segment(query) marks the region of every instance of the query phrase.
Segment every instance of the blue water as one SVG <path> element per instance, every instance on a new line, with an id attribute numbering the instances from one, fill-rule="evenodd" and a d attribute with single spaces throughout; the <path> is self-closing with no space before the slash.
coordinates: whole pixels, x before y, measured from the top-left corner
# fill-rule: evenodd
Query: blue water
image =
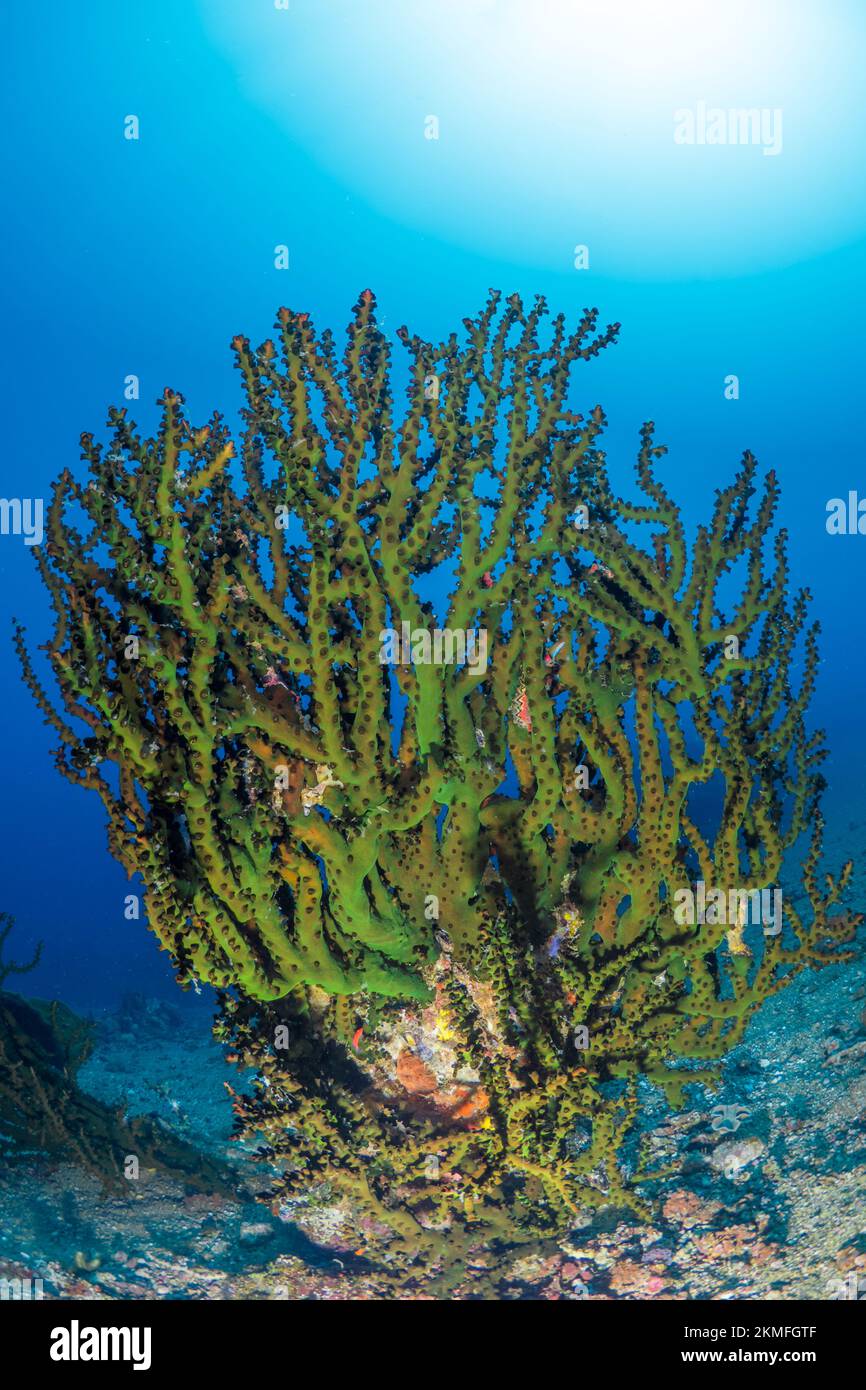
<path id="1" fill-rule="evenodd" d="M 387 331 L 405 322 L 427 337 L 444 336 L 481 307 L 489 285 L 546 300 L 575 318 L 588 303 L 623 325 L 620 343 L 579 374 L 580 406 L 602 403 L 610 420 L 607 445 L 616 481 L 628 488 L 639 425 L 651 417 L 670 452 L 661 474 L 694 528 L 748 446 L 782 478 L 780 522 L 790 530 L 791 583 L 810 587 L 823 629 L 821 673 L 812 717 L 829 737 L 827 810 L 836 824 L 863 823 L 866 804 L 862 775 L 866 537 L 830 537 L 825 530 L 826 500 L 865 487 L 862 393 L 866 219 L 847 190 L 856 166 L 849 133 L 864 119 L 861 83 L 866 27 L 857 7 L 837 6 L 825 40 L 833 49 L 832 115 L 837 133 L 799 173 L 797 152 L 831 100 L 816 87 L 827 55 L 807 47 L 781 156 L 763 160 L 759 150 L 725 151 L 725 198 L 704 226 L 712 181 L 667 183 L 656 204 L 640 144 L 619 141 L 608 114 L 537 141 L 519 53 L 495 52 L 496 5 L 481 6 L 491 36 L 485 49 L 439 48 L 426 65 L 411 32 L 425 7 L 394 6 L 370 5 L 370 30 L 360 39 L 344 6 L 294 0 L 287 14 L 266 3 L 48 2 L 6 15 L 0 95 L 4 136 L 3 419 L 0 494 L 43 498 L 60 469 L 78 467 L 78 432 L 100 429 L 129 372 L 142 380 L 133 415 L 148 430 L 156 424 L 155 399 L 167 383 L 183 391 L 193 416 L 233 412 L 241 401 L 228 344 L 237 331 L 261 342 L 282 302 L 311 312 L 319 326 L 342 330 L 360 289 L 374 288 Z M 47 949 L 27 989 L 93 1008 L 132 988 L 175 997 L 172 972 L 142 924 L 124 920 L 125 876 L 107 854 L 101 803 L 58 777 L 50 761 L 51 736 L 20 681 L 8 634 L 13 615 L 27 624 L 32 647 L 49 637 L 51 616 L 28 549 L 17 536 L 0 536 L 0 649 L 5 707 L 0 907 L 17 916 L 16 955 L 44 937 Z M 604 180 L 569 183 L 570 214 L 534 202 L 539 160 L 576 160 L 608 139 Z M 486 163 L 472 143 L 472 122 L 485 123 L 484 92 L 514 81 L 516 115 Z M 461 66 L 481 73 L 478 104 L 446 120 Z M 575 271 L 570 248 L 591 228 L 591 269 Z M 444 111 L 440 150 L 423 143 L 425 115 Z M 824 7 L 811 2 L 795 7 L 803 32 L 822 23 Z M 123 139 L 124 117 L 139 114 L 141 139 Z M 290 269 L 274 269 L 273 247 L 290 246 Z M 724 399 L 724 377 L 740 377 L 740 400 Z M 362 169 L 349 157 L 369 124 Z M 770 85 L 747 100 L 776 104 Z M 440 168 L 419 171 L 420 161 L 441 153 Z M 732 76 L 730 105 L 747 101 Z M 460 21 L 446 4 L 438 28 Z M 683 105 L 704 95 L 682 83 Z M 625 81 L 612 57 L 611 83 Z"/>

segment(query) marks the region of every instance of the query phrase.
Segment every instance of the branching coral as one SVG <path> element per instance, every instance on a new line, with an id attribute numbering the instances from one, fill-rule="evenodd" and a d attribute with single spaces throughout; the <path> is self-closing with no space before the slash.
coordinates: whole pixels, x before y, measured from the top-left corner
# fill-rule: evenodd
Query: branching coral
<path id="1" fill-rule="evenodd" d="M 788 599 L 784 534 L 767 557 L 778 491 L 771 474 L 755 504 L 758 465 L 748 453 L 690 548 L 679 510 L 659 480 L 652 425 L 641 432 L 637 503 L 616 496 L 598 440 L 606 422 L 599 406 L 583 417 L 570 406 L 573 369 L 616 340 L 617 324 L 599 333 L 593 310 L 571 332 L 560 315 L 544 335 L 545 305 L 492 295 L 464 334 L 434 345 L 404 331 L 406 407 L 395 410 L 391 352 L 367 290 L 356 305 L 343 354 L 301 314 L 280 310 L 277 343 L 233 342 L 246 400 L 238 449 L 220 415 L 194 429 L 178 394 L 166 390 L 158 435 L 144 439 L 123 410 L 112 411 L 109 448 L 82 436 L 90 482 L 61 475 L 38 562 L 58 615 L 49 655 L 71 722 L 56 715 L 17 636 L 27 681 L 60 739 L 59 770 L 104 798 L 112 852 L 146 883 L 149 921 L 185 981 L 204 979 L 225 993 L 220 1033 L 261 1077 L 255 1096 L 235 1098 L 240 1133 L 265 1135 L 267 1155 L 284 1170 L 273 1191 L 293 1193 L 320 1179 L 364 1202 L 409 1243 L 443 1221 L 514 1218 L 537 1228 L 588 1200 L 641 1204 L 620 1156 L 637 1111 L 639 1078 L 650 1078 L 678 1102 L 687 1081 L 708 1080 L 761 1001 L 805 967 L 836 958 L 856 919 L 827 916 L 851 872 L 818 888 L 822 740 L 804 727 L 817 662 L 815 629 L 804 630 L 807 594 Z M 778 931 L 746 923 L 747 895 L 777 885 L 785 854 L 811 826 L 803 873 L 811 916 L 804 923 L 786 898 Z M 699 883 L 740 894 L 734 919 L 718 911 L 688 921 L 675 907 Z M 446 609 L 438 626 L 430 596 L 448 587 Z"/>

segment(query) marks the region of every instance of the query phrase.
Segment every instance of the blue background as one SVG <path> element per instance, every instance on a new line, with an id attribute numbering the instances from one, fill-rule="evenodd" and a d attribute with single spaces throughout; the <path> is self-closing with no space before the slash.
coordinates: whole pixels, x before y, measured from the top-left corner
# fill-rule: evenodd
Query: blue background
<path id="1" fill-rule="evenodd" d="M 826 500 L 866 486 L 863 462 L 863 296 L 866 222 L 848 186 L 862 165 L 851 136 L 862 128 L 865 33 L 857 5 L 790 5 L 791 25 L 819 25 L 831 47 L 834 139 L 828 138 L 797 171 L 798 147 L 810 134 L 810 72 L 824 72 L 829 55 L 805 42 L 779 159 L 763 159 L 759 149 L 687 150 L 676 173 L 669 129 L 657 147 L 662 190 L 655 201 L 643 133 L 631 146 L 597 103 L 568 134 L 569 170 L 554 145 L 555 108 L 519 87 L 520 53 L 498 49 L 495 72 L 487 50 L 418 52 L 412 34 L 424 8 L 378 2 L 366 6 L 294 3 L 282 14 L 268 0 L 51 3 L 6 15 L 1 93 L 4 137 L 3 418 L 0 494 L 43 497 L 63 466 L 78 467 L 80 430 L 102 431 L 107 405 L 121 403 L 125 375 L 138 374 L 142 393 L 130 413 L 148 431 L 156 424 L 156 398 L 167 383 L 184 392 L 193 419 L 240 404 L 228 343 L 236 332 L 265 339 L 280 303 L 310 311 L 318 324 L 342 330 L 360 289 L 373 287 L 388 331 L 405 322 L 425 336 L 444 336 L 480 307 L 489 286 L 535 295 L 574 318 L 589 303 L 623 326 L 620 344 L 580 371 L 579 407 L 604 404 L 614 476 L 628 486 L 639 424 L 651 417 L 670 452 L 662 474 L 692 526 L 704 517 L 747 446 L 780 474 L 794 585 L 809 585 L 824 632 L 814 722 L 827 728 L 832 750 L 826 808 L 835 837 L 854 856 L 863 850 L 864 615 L 860 600 L 866 538 L 827 536 Z M 101 803 L 56 775 L 49 755 L 52 739 L 19 679 L 9 637 L 13 614 L 28 625 L 31 648 L 50 635 L 50 616 L 28 549 L 17 536 L 0 537 L 0 651 L 4 696 L 1 907 L 18 917 L 12 955 L 45 938 L 45 958 L 27 988 L 95 1007 L 132 988 L 175 995 L 170 968 L 142 923 L 124 921 L 125 876 L 106 851 Z M 484 123 L 485 91 L 506 102 L 512 76 L 523 104 L 495 157 L 474 164 L 473 120 Z M 741 88 L 685 86 L 678 76 L 681 107 L 703 98 L 741 105 Z M 479 72 L 477 110 L 463 103 L 457 132 L 448 105 Z M 512 7 L 486 4 L 483 21 L 507 41 Z M 429 111 L 442 112 L 440 140 L 424 142 L 423 124 Z M 591 245 L 590 270 L 575 271 L 571 252 L 578 241 Z M 363 168 L 339 142 L 356 140 L 366 133 Z M 123 139 L 124 116 L 139 115 L 141 139 Z M 755 43 L 763 6 L 756 4 L 742 50 Z M 274 246 L 290 245 L 290 270 L 274 269 Z M 724 400 L 724 377 L 740 378 L 740 400 Z M 557 168 L 569 182 L 569 203 L 557 204 Z M 828 120 L 825 88 L 815 95 L 815 121 Z M 406 115 L 397 140 L 386 107 Z M 779 104 L 769 89 L 755 93 L 755 104 Z M 285 92 L 274 95 L 274 66 L 283 72 Z M 550 32 L 553 48 L 575 34 Z"/>

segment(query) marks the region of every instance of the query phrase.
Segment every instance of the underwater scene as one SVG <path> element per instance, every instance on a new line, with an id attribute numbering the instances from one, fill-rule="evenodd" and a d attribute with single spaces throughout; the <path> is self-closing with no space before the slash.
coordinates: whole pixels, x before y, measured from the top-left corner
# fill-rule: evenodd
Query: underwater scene
<path id="1" fill-rule="evenodd" d="M 866 682 L 863 289 L 866 282 L 866 11 L 854 0 L 658 0 L 219 0 L 47 3 L 9 13 L 4 57 L 5 403 L 0 549 L 5 717 L 0 925 L 0 1304 L 40 1301 L 79 1308 L 52 1359 L 106 1359 L 80 1309 L 122 1303 L 452 1300 L 814 1305 L 866 1300 Z"/>

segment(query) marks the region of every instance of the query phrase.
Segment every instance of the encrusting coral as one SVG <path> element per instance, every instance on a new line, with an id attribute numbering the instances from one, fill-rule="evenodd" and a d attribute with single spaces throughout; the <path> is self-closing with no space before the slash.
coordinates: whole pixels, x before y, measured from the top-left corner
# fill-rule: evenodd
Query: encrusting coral
<path id="1" fill-rule="evenodd" d="M 641 430 L 635 503 L 616 495 L 599 442 L 606 420 L 599 406 L 584 417 L 569 405 L 572 371 L 617 339 L 589 310 L 572 332 L 560 315 L 544 335 L 545 304 L 491 294 L 481 314 L 438 346 L 400 330 L 408 362 L 405 409 L 395 410 L 391 353 L 367 290 L 356 304 L 344 353 L 302 313 L 280 310 L 277 342 L 233 341 L 246 399 L 239 448 L 221 415 L 195 429 L 177 392 L 165 391 L 158 435 L 145 439 L 123 409 L 111 411 L 109 447 L 82 436 L 90 481 L 60 476 L 38 562 L 58 617 L 49 656 L 71 723 L 54 712 L 17 632 L 26 679 L 59 738 L 59 770 L 104 799 L 112 853 L 146 885 L 149 922 L 184 982 L 207 981 L 221 991 L 220 1035 L 258 1076 L 253 1093 L 234 1097 L 239 1136 L 263 1138 L 275 1202 L 321 1188 L 372 1214 L 373 1229 L 408 1253 L 433 1248 L 435 1232 L 550 1231 L 581 1206 L 611 1202 L 646 1211 L 636 1187 L 650 1175 L 628 1146 L 645 1077 L 678 1105 L 688 1082 L 708 1081 L 758 1005 L 802 968 L 842 958 L 858 919 L 827 914 L 851 873 L 818 884 L 822 740 L 804 727 L 817 663 L 816 630 L 805 628 L 806 593 L 788 597 L 784 533 L 772 534 L 778 487 L 748 453 L 689 547 L 679 510 L 659 480 L 652 424 Z M 808 830 L 803 868 L 808 920 L 786 898 L 779 928 L 748 921 L 743 905 L 778 882 L 784 856 Z M 690 921 L 675 909 L 699 884 L 739 894 L 733 919 L 717 908 Z M 441 627 L 426 598 L 450 588 Z"/>

